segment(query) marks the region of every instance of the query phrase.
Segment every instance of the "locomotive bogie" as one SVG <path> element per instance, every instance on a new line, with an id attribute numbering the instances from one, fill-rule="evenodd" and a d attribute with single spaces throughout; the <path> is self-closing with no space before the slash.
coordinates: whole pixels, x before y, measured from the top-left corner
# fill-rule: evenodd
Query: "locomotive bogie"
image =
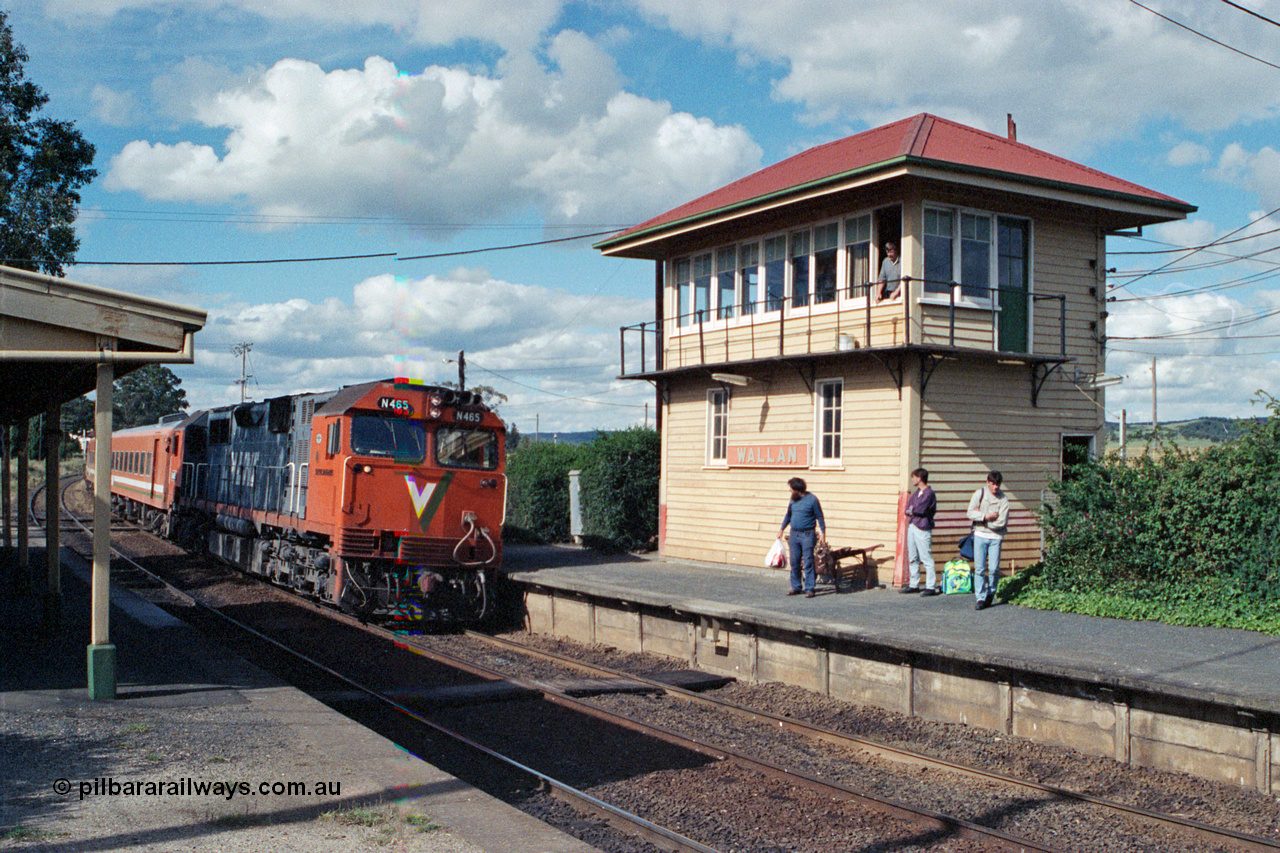
<path id="1" fill-rule="evenodd" d="M 200 412 L 113 436 L 113 507 L 179 541 L 283 587 L 373 618 L 452 624 L 482 619 L 490 609 L 495 571 L 501 560 L 501 527 L 505 511 L 503 423 L 471 396 L 399 380 L 352 386 L 324 394 L 306 394 Z"/>

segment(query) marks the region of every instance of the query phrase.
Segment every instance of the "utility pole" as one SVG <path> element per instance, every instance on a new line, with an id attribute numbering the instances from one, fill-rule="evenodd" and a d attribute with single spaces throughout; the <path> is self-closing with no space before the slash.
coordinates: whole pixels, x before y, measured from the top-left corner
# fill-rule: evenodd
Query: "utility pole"
<path id="1" fill-rule="evenodd" d="M 254 343 L 248 342 L 243 342 L 232 348 L 232 354 L 241 356 L 242 362 L 242 368 L 241 377 L 237 384 L 241 385 L 241 403 L 245 403 L 247 382 L 252 376 L 247 373 L 247 355 Z"/>
<path id="2" fill-rule="evenodd" d="M 1157 412 L 1157 381 L 1156 358 L 1152 357 L 1151 365 L 1152 383 L 1152 435 L 1154 436 L 1158 427 Z"/>
<path id="3" fill-rule="evenodd" d="M 458 381 L 459 385 L 459 391 L 466 391 L 465 374 L 465 358 L 464 351 L 460 350 L 458 354 L 458 373 L 459 377 Z"/>

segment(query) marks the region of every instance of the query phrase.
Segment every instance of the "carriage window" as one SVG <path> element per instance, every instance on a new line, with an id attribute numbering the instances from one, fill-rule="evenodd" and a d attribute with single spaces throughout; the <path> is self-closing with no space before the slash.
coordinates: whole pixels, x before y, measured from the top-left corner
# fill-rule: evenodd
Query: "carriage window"
<path id="1" fill-rule="evenodd" d="M 421 422 L 377 415 L 354 415 L 351 424 L 351 450 L 354 455 L 389 457 L 408 462 L 421 462 L 425 456 L 425 432 Z"/>
<path id="2" fill-rule="evenodd" d="M 486 430 L 462 428 L 442 427 L 435 432 L 435 456 L 438 464 L 445 467 L 451 467 L 493 470 L 498 467 L 498 434 Z"/>

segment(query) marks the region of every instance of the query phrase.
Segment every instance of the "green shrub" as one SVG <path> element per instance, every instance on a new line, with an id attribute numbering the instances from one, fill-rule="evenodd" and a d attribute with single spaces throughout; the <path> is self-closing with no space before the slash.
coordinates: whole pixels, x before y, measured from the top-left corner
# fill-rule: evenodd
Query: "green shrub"
<path id="1" fill-rule="evenodd" d="M 560 542 L 568 539 L 570 526 L 568 488 L 568 472 L 578 466 L 579 448 L 573 445 L 548 442 L 532 442 L 525 440 L 507 456 L 508 504 L 506 535 L 515 539 L 526 538 L 544 542 Z"/>
<path id="2" fill-rule="evenodd" d="M 1056 497 L 1041 510 L 1046 547 L 1043 561 L 1031 577 L 1013 588 L 1020 603 L 1130 618 L 1156 618 L 1179 624 L 1231 625 L 1262 630 L 1280 623 L 1280 559 L 1275 550 L 1280 524 L 1280 403 L 1263 393 L 1271 417 L 1257 422 L 1242 439 L 1193 452 L 1173 447 L 1157 458 L 1149 453 L 1127 461 L 1115 455 L 1074 467 L 1071 480 L 1050 485 Z"/>
<path id="3" fill-rule="evenodd" d="M 635 427 L 626 430 L 600 434 L 583 448 L 581 486 L 584 533 L 595 544 L 630 551 L 647 549 L 657 534 L 660 457 L 660 436 L 654 429 Z"/>

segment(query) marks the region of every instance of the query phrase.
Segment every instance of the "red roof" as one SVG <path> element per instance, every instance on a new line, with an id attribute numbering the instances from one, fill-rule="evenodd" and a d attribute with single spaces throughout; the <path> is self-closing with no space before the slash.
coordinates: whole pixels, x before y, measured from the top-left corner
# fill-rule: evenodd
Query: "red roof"
<path id="1" fill-rule="evenodd" d="M 1026 182 L 1067 185 L 1093 195 L 1121 196 L 1173 209 L 1184 215 L 1196 208 L 1177 199 L 1006 138 L 925 113 L 809 149 L 608 238 L 601 247 L 628 236 L 809 186 L 833 180 L 852 173 L 903 163 L 938 166 L 960 171 L 993 173 Z"/>

